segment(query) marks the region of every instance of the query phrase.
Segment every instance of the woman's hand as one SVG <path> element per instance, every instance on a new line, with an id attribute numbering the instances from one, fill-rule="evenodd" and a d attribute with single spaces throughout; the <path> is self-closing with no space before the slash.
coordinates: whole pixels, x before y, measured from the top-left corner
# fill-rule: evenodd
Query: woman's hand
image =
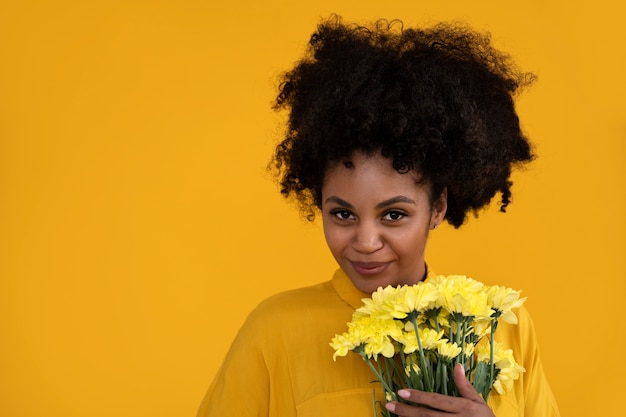
<path id="1" fill-rule="evenodd" d="M 454 370 L 454 380 L 461 397 L 455 397 L 409 389 L 402 389 L 397 393 L 403 398 L 409 401 L 432 407 L 432 409 L 394 402 L 390 402 L 385 405 L 387 409 L 397 415 L 403 417 L 435 417 L 444 416 L 450 414 L 469 417 L 495 417 L 488 405 L 476 391 L 467 379 L 462 365 L 458 364 Z"/>

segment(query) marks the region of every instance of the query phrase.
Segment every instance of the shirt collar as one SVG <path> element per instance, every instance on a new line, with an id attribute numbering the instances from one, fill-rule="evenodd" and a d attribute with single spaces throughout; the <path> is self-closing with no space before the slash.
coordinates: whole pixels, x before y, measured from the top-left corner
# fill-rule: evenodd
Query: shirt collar
<path id="1" fill-rule="evenodd" d="M 349 304 L 355 310 L 363 305 L 362 298 L 371 298 L 371 294 L 362 292 L 354 286 L 352 282 L 347 275 L 342 269 L 338 269 L 334 274 L 332 280 L 332 284 L 335 290 L 341 298 Z"/>

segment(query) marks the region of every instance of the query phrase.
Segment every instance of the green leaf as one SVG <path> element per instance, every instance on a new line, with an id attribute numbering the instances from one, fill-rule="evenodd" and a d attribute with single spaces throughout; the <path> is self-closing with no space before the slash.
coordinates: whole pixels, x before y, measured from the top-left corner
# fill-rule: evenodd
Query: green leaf
<path id="1" fill-rule="evenodd" d="M 490 379 L 490 367 L 488 363 L 484 362 L 479 362 L 476 367 L 473 384 L 477 392 L 482 395 L 484 399 L 487 399 L 493 383 Z"/>

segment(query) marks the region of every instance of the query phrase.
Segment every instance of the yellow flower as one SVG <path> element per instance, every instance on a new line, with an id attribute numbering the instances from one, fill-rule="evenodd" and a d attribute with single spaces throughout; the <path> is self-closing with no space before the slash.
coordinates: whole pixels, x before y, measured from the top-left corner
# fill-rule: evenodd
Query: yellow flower
<path id="1" fill-rule="evenodd" d="M 348 323 L 349 332 L 355 335 L 355 340 L 359 340 L 363 346 L 365 355 L 376 358 L 380 354 L 386 357 L 392 357 L 395 352 L 395 347 L 393 343 L 393 339 L 397 339 L 401 337 L 402 333 L 402 323 L 396 320 L 390 319 L 384 320 L 376 317 L 364 316 L 359 316 L 354 318 L 352 322 Z"/>
<path id="2" fill-rule="evenodd" d="M 444 331 L 437 332 L 432 329 L 425 328 L 423 329 L 419 329 L 419 334 L 422 345 L 424 349 L 434 350 L 440 345 L 443 338 Z"/>
<path id="3" fill-rule="evenodd" d="M 371 298 L 366 298 L 362 300 L 364 305 L 357 310 L 358 315 L 367 315 L 383 319 L 387 319 L 391 318 L 400 319 L 406 318 L 408 314 L 415 311 L 420 312 L 433 307 L 440 300 L 441 296 L 434 286 L 430 283 L 420 282 L 419 284 L 413 285 L 406 285 L 399 287 L 388 286 L 384 288 L 380 287 L 373 293 Z"/>
<path id="4" fill-rule="evenodd" d="M 521 373 L 525 372 L 525 368 L 515 362 L 511 356 L 510 360 L 504 360 L 499 363 L 497 367 L 500 371 L 497 376 L 493 386 L 496 391 L 501 395 L 511 390 L 513 385 L 513 382 L 518 379 Z"/>
<path id="5" fill-rule="evenodd" d="M 503 321 L 513 324 L 517 324 L 517 317 L 511 310 L 520 306 L 525 302 L 526 298 L 520 298 L 520 292 L 506 287 L 494 285 L 486 288 L 487 300 L 492 309 L 498 312 Z"/>
<path id="6" fill-rule="evenodd" d="M 482 317 L 477 319 L 472 323 L 473 327 L 473 333 L 478 336 L 478 340 L 482 338 L 491 332 L 491 325 L 493 319 L 489 318 Z"/>
<path id="7" fill-rule="evenodd" d="M 487 301 L 487 297 L 486 292 L 482 291 L 484 284 L 462 275 L 453 275 L 437 279 L 436 284 L 442 295 L 443 303 L 443 307 L 451 313 L 459 313 L 465 316 L 482 317 L 487 317 L 491 316 L 492 311 Z"/>
<path id="8" fill-rule="evenodd" d="M 360 345 L 360 342 L 356 341 L 355 335 L 351 334 L 346 332 L 340 335 L 336 335 L 331 341 L 330 346 L 336 351 L 333 355 L 333 360 L 335 361 L 337 356 L 346 356 L 348 352 Z"/>
<path id="9" fill-rule="evenodd" d="M 364 353 L 369 357 L 373 357 L 375 360 L 380 353 L 385 357 L 390 358 L 394 356 L 395 352 L 395 347 L 389 337 L 385 335 L 377 335 L 371 338 L 365 343 L 364 348 Z"/>
<path id="10" fill-rule="evenodd" d="M 386 320 L 375 317 L 357 314 L 355 313 L 352 321 L 348 323 L 348 331 L 340 335 L 335 335 L 330 344 L 335 351 L 333 358 L 334 360 L 338 356 L 344 356 L 349 352 L 360 346 L 363 346 L 363 351 L 370 357 L 377 357 L 378 353 L 391 358 L 395 352 L 395 347 L 392 340 L 402 337 L 402 323 L 396 320 L 390 318 Z"/>
<path id="11" fill-rule="evenodd" d="M 480 362 L 485 362 L 489 363 L 490 359 L 490 347 L 488 342 L 486 343 L 481 343 L 476 346 L 475 350 L 477 357 L 477 361 Z M 495 342 L 496 344 L 499 342 Z M 494 354 L 495 356 L 495 351 Z"/>
<path id="12" fill-rule="evenodd" d="M 376 317 L 382 319 L 387 319 L 394 318 L 390 313 L 396 308 L 394 307 L 395 301 L 395 296 L 398 291 L 398 287 L 388 286 L 384 288 L 380 287 L 372 294 L 371 298 L 366 298 L 362 299 L 364 305 L 356 310 L 355 315 L 359 316 L 360 315 Z"/>
<path id="13" fill-rule="evenodd" d="M 440 309 L 436 317 L 436 320 L 440 328 L 450 328 L 449 317 L 449 312 L 444 309 Z M 428 312 L 419 318 L 423 317 L 422 321 L 432 328 L 435 328 L 436 324 L 435 323 L 435 319 L 431 317 L 428 311 Z"/>
<path id="14" fill-rule="evenodd" d="M 466 357 L 469 357 L 473 355 L 475 350 L 475 347 L 476 345 L 472 343 L 466 343 L 464 347 L 464 353 Z"/>
<path id="15" fill-rule="evenodd" d="M 427 282 L 421 282 L 418 284 L 409 286 L 407 285 L 400 287 L 394 298 L 393 309 L 393 315 L 395 318 L 402 319 L 412 312 L 422 312 L 434 307 L 437 302 L 441 302 L 441 294 L 436 290 L 435 286 Z"/>
<path id="16" fill-rule="evenodd" d="M 414 373 L 419 374 L 421 371 L 417 363 L 413 362 L 410 366 L 408 363 L 405 367 L 405 373 L 407 376 L 411 376 L 411 371 L 416 372 Z"/>
<path id="17" fill-rule="evenodd" d="M 461 353 L 462 349 L 455 343 L 443 342 L 445 343 L 440 343 L 437 347 L 438 354 L 442 356 L 447 358 L 452 359 L 459 355 Z"/>
<path id="18" fill-rule="evenodd" d="M 515 360 L 511 349 L 506 349 L 498 342 L 494 342 L 494 364 L 498 371 L 497 377 L 492 387 L 501 395 L 509 391 L 512 387 L 514 381 L 518 379 L 521 373 L 525 372 L 525 368 L 518 364 Z M 490 351 L 489 344 L 482 344 L 476 347 L 477 361 L 489 363 L 490 359 Z"/>
<path id="19" fill-rule="evenodd" d="M 442 341 L 444 331 L 436 332 L 435 330 L 427 328 L 420 328 L 418 331 L 419 336 L 423 349 L 428 350 L 436 350 L 438 346 Z M 406 323 L 411 326 L 411 330 L 402 333 L 400 338 L 396 339 L 403 347 L 404 353 L 409 354 L 419 350 L 419 346 L 417 340 L 415 331 L 410 323 Z"/>

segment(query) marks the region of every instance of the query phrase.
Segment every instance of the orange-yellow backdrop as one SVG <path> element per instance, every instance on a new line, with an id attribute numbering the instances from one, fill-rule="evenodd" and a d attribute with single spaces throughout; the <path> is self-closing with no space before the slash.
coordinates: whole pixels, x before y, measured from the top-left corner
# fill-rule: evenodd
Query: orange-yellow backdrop
<path id="1" fill-rule="evenodd" d="M 518 101 L 525 129 L 535 142 L 539 158 L 530 169 L 515 176 L 514 203 L 506 216 L 491 209 L 459 231 L 444 226 L 430 241 L 428 260 L 441 273 L 461 273 L 523 289 L 537 324 L 545 365 L 564 416 L 619 415 L 618 403 L 625 367 L 621 315 L 624 304 L 626 177 L 624 169 L 626 124 L 623 42 L 626 34 L 621 13 L 611 1 L 456 1 L 380 0 L 298 2 L 294 1 L 126 0 L 96 2 L 23 0 L 0 3 L 0 415 L 9 417 L 192 416 L 242 320 L 259 301 L 272 293 L 328 279 L 334 267 L 318 226 L 301 222 L 294 208 L 283 202 L 264 169 L 280 129 L 280 117 L 270 110 L 277 74 L 295 61 L 320 18 L 336 12 L 351 20 L 369 20 L 377 17 L 402 18 L 408 25 L 456 18 L 493 33 L 495 44 L 511 52 L 523 68 L 536 72 L 540 81 Z"/>

